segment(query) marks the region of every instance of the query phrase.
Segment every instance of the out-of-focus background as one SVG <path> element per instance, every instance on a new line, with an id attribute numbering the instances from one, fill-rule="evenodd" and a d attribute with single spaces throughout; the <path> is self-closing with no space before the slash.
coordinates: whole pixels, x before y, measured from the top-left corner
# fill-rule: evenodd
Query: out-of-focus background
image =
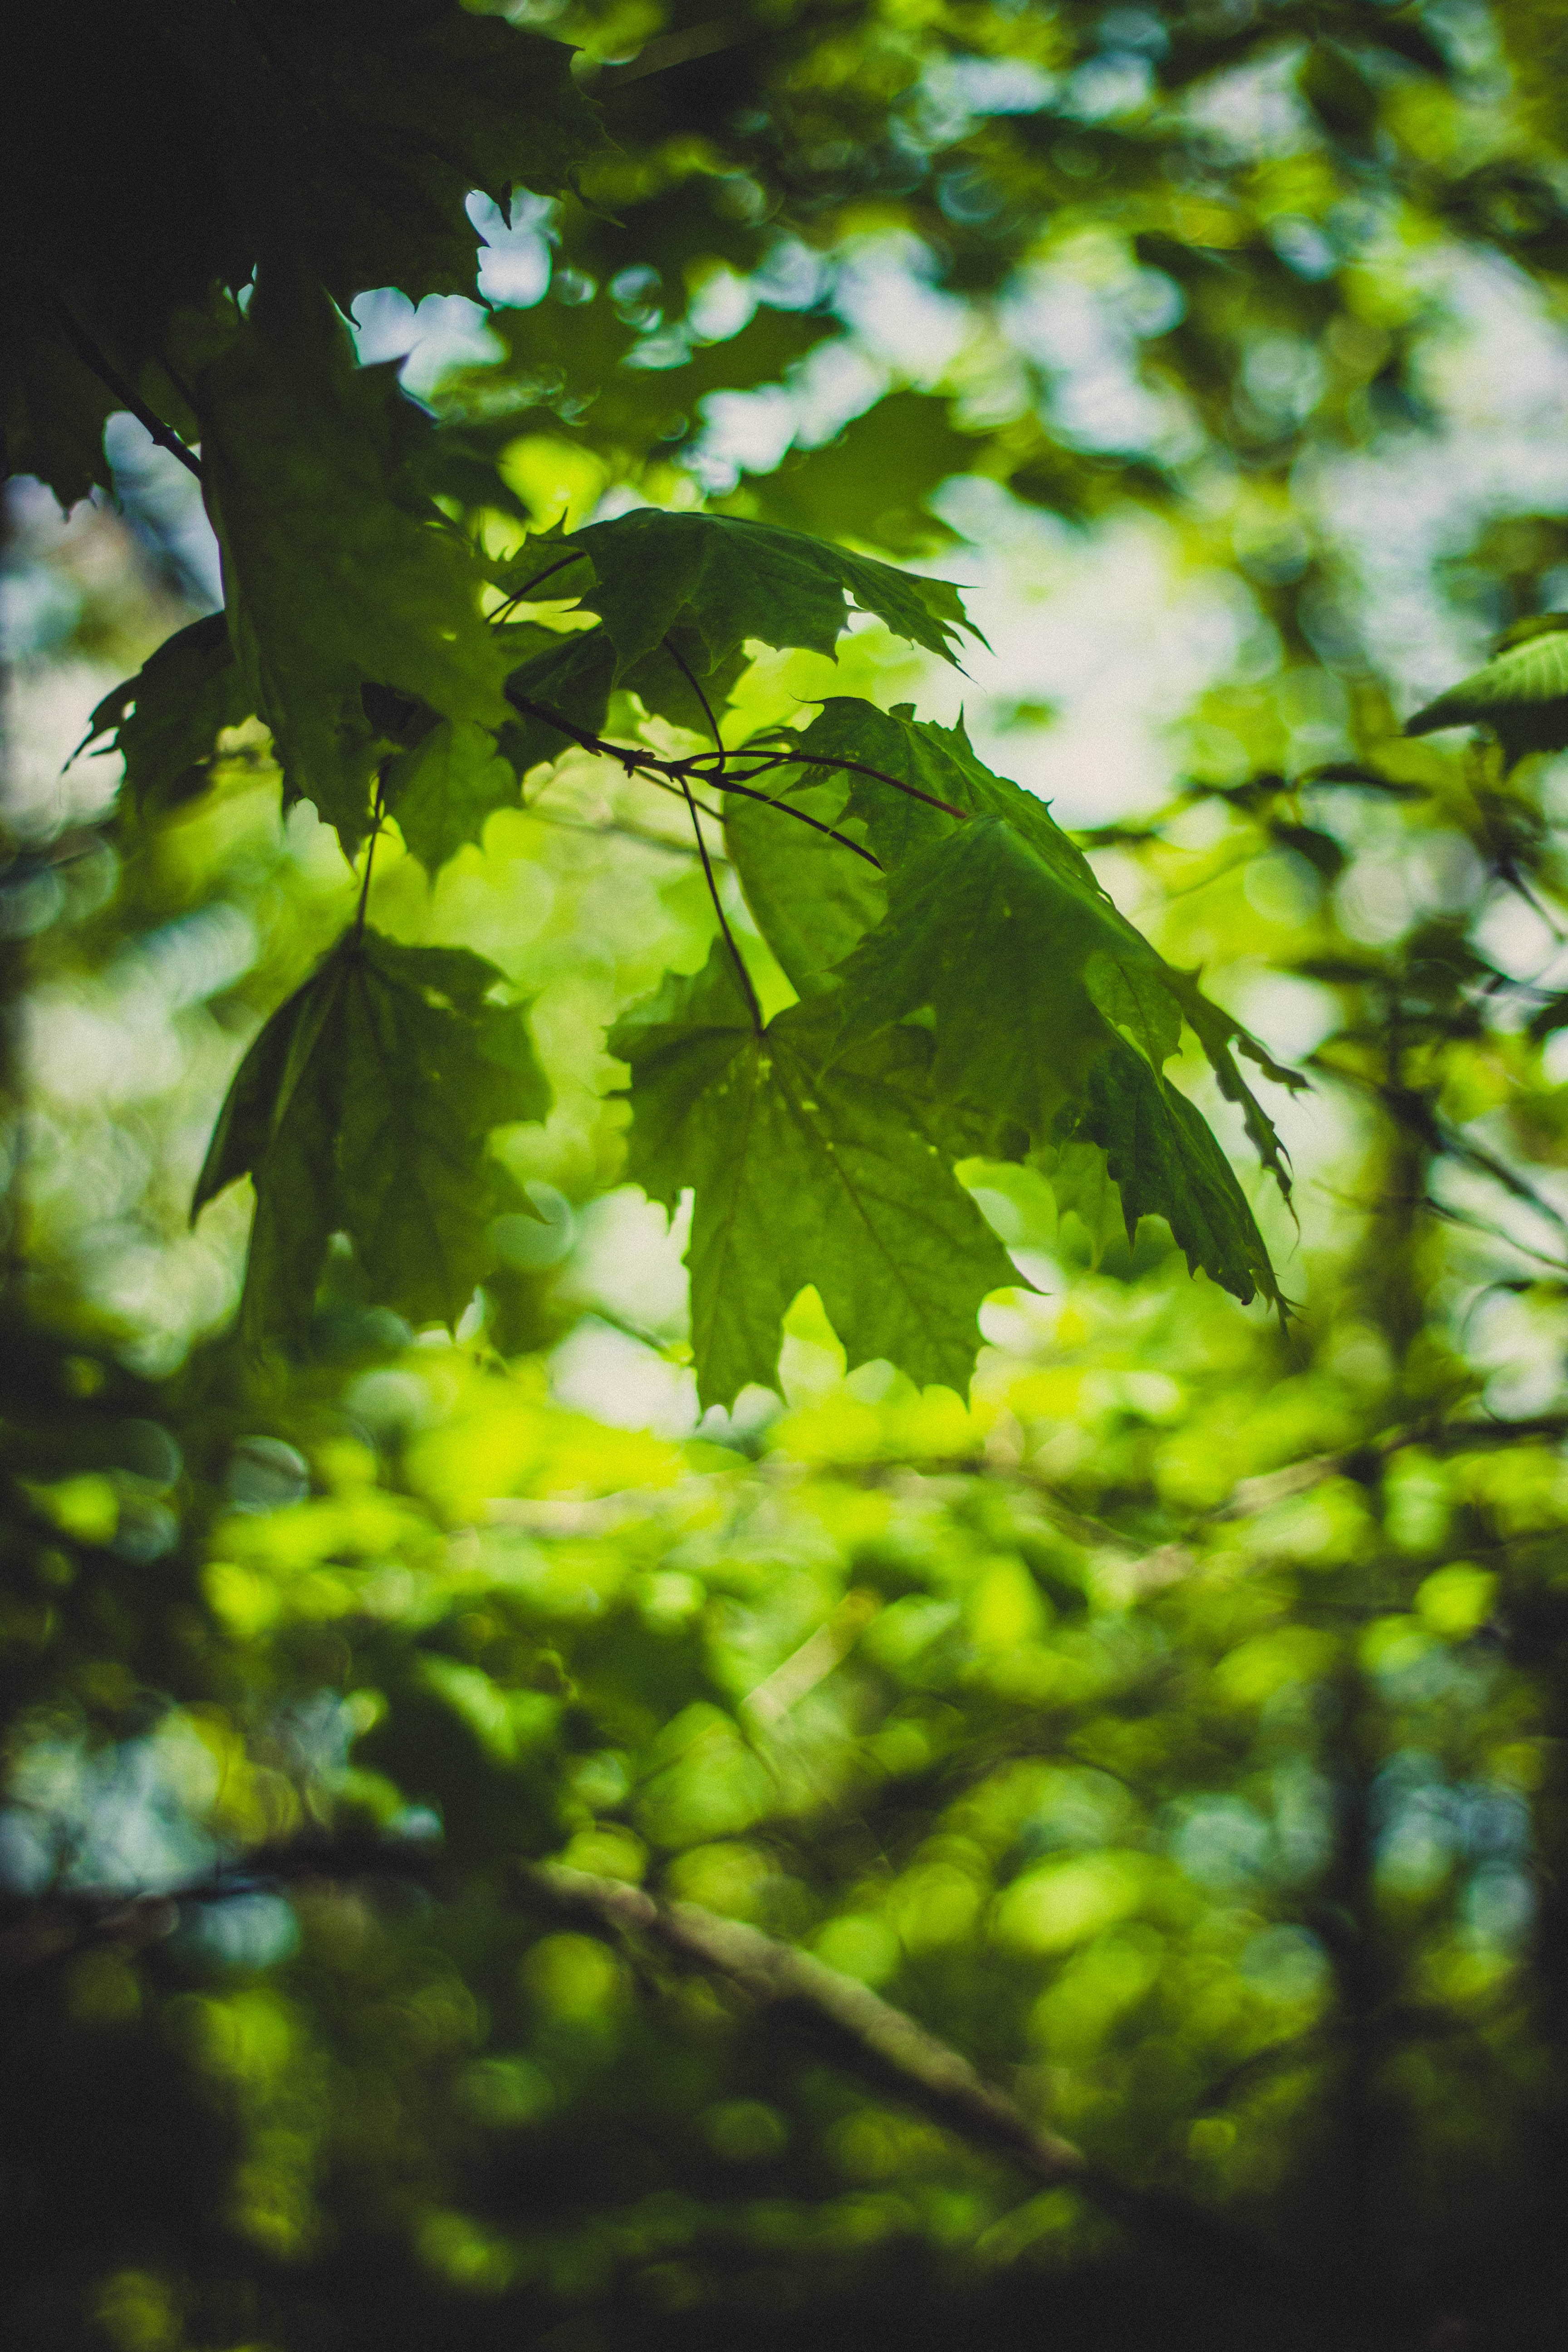
<path id="1" fill-rule="evenodd" d="M 698 1417 L 679 1228 L 619 1179 L 625 1115 L 603 1031 L 627 1001 L 703 958 L 713 922 L 698 866 L 664 804 L 585 757 L 566 757 L 431 882 L 391 835 L 376 856 L 374 920 L 396 938 L 473 946 L 526 995 L 557 1108 L 500 1141 L 540 1213 L 498 1225 L 495 1272 L 454 1339 L 364 1308 L 346 1264 L 327 1286 L 310 1365 L 261 1377 L 229 1343 L 250 1208 L 243 1185 L 187 1219 L 214 1114 L 244 1045 L 344 920 L 355 887 L 331 832 L 280 798 L 263 730 L 237 730 L 185 801 L 121 810 L 117 756 L 76 753 L 98 700 L 222 591 L 197 485 L 125 415 L 108 432 L 117 491 L 70 510 L 26 478 L 6 491 L 4 938 L 12 1000 L 8 1464 L 0 1884 L 15 1911 L 4 2206 L 12 2341 L 140 2352 L 521 2342 L 561 2348 L 883 2340 L 1519 2345 L 1561 2340 L 1568 1945 L 1563 1827 L 1565 1223 L 1563 761 L 1398 732 L 1514 621 L 1568 604 L 1568 349 L 1560 288 L 1563 165 L 1521 70 L 1533 17 L 1452 5 L 1326 16 L 853 8 L 710 25 L 650 8 L 513 11 L 582 44 L 620 150 L 597 200 L 470 207 L 486 244 L 473 299 L 364 293 L 355 334 L 493 468 L 491 532 L 700 502 L 831 533 L 960 582 L 984 641 L 960 678 L 862 626 L 839 658 L 761 655 L 739 697 L 763 726 L 847 690 L 952 722 L 1079 835 L 1118 903 L 1313 1084 L 1269 1101 L 1294 1163 L 1294 1216 L 1248 1169 L 1240 1121 L 1193 1067 L 1180 1074 L 1235 1152 L 1298 1314 L 1284 1332 L 1188 1272 L 1157 1220 L 1129 1243 L 1089 1193 L 1019 1168 L 967 1171 L 1020 1276 L 991 1302 L 969 1401 L 845 1359 L 812 1293 L 793 1310 L 780 1387 Z M 786 1938 L 918 2015 L 1144 2204 L 1035 2185 L 706 1982 L 532 1910 L 505 1874 L 520 1853 L 653 1887 Z M 141 1930 L 47 1942 L 37 1905 L 52 1890 L 158 1895 L 271 1842 L 375 1832 L 419 1854 L 405 1879 L 249 1880 Z"/>

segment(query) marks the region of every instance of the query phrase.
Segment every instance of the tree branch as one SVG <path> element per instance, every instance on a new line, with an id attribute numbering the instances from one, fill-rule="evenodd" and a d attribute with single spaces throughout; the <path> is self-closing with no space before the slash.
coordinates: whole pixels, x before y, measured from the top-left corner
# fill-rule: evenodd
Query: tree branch
<path id="1" fill-rule="evenodd" d="M 965 2140 L 1008 2158 L 1045 2181 L 1086 2179 L 1086 2158 L 1070 2144 L 1037 2128 L 1001 2091 L 985 2083 L 965 2058 L 868 1988 L 789 1945 L 690 1904 L 657 1899 L 637 1886 L 556 1864 L 519 1864 L 516 1879 L 523 1897 L 560 1916 L 584 1920 L 625 1939 L 650 1941 L 679 1964 L 724 1979 L 757 2005 L 824 2035 L 851 2070 L 893 2092 Z"/>
<path id="2" fill-rule="evenodd" d="M 627 1883 L 554 1864 L 518 1860 L 511 1866 L 512 1891 L 525 1906 L 581 1925 L 722 1981 L 760 2010 L 829 2049 L 844 2069 L 921 2113 L 971 2147 L 1010 2161 L 1039 2182 L 1077 2188 L 1112 2218 L 1186 2257 L 1195 2254 L 1277 2290 L 1279 2263 L 1234 2227 L 1166 2190 L 1128 2185 L 1100 2171 L 1072 2144 L 1036 2126 L 1005 2094 L 984 2079 L 964 2056 L 870 1990 L 788 1944 L 692 1904 L 664 1900 Z M 405 1880 L 441 1893 L 454 1874 L 438 1845 L 411 1839 L 298 1840 L 250 1852 L 175 1887 L 145 1895 L 109 1889 L 66 1889 L 0 1901 L 0 1959 L 13 1980 L 39 1974 L 89 1946 L 111 1943 L 134 1951 L 172 1933 L 184 1908 L 307 1883 L 341 1884 L 359 1879 Z"/>

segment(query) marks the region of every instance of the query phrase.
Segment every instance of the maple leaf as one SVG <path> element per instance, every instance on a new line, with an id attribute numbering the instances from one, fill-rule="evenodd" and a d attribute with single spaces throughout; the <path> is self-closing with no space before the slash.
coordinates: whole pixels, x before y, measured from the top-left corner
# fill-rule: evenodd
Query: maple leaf
<path id="1" fill-rule="evenodd" d="M 107 734 L 125 759 L 124 793 L 135 806 L 167 805 L 201 788 L 222 730 L 241 724 L 252 712 L 245 681 L 233 655 L 223 613 L 201 618 L 164 641 L 134 677 L 117 687 L 95 707 L 80 751 Z"/>
<path id="2" fill-rule="evenodd" d="M 373 1297 L 416 1324 L 458 1319 L 489 1262 L 488 1225 L 501 1210 L 527 1208 L 526 1199 L 486 1147 L 496 1126 L 544 1118 L 551 1097 L 521 1013 L 489 1001 L 501 975 L 466 949 L 399 945 L 374 931 L 350 930 L 264 1027 L 242 1061 L 220 1115 L 193 1198 L 192 1214 L 245 1173 L 254 1179 L 257 1204 L 240 1322 L 252 1345 L 276 1337 L 301 1345 L 331 1236 L 347 1234 Z"/>
<path id="3" fill-rule="evenodd" d="M 206 495 L 222 546 L 232 635 L 247 698 L 271 729 L 292 793 L 310 798 L 352 851 L 368 826 L 370 776 L 384 749 L 364 719 L 363 687 L 376 685 L 426 704 L 440 717 L 498 727 L 511 715 L 501 693 L 507 656 L 479 614 L 479 573 L 465 544 L 435 510 L 397 496 L 408 438 L 418 421 L 387 369 L 356 369 L 349 335 L 323 299 L 296 278 L 265 278 L 227 352 L 206 369 L 198 385 Z"/>
<path id="4" fill-rule="evenodd" d="M 965 1390 L 978 1348 L 977 1309 L 988 1293 L 1019 1280 L 1005 1253 L 949 1169 L 934 1133 L 920 1115 L 930 1043 L 916 1030 L 900 1030 L 829 1066 L 831 1009 L 803 1003 L 758 1031 L 722 940 L 697 976 L 668 978 L 658 992 L 621 1017 L 607 1042 L 632 1070 L 628 1175 L 669 1210 L 689 1187 L 695 1193 L 690 1244 L 692 1334 L 701 1403 L 730 1403 L 749 1382 L 775 1386 L 784 1315 L 803 1286 L 814 1285 L 853 1365 L 885 1356 L 919 1381 Z"/>
<path id="5" fill-rule="evenodd" d="M 679 624 L 686 629 L 704 677 L 749 640 L 832 654 L 849 620 L 851 604 L 883 620 L 892 632 L 949 660 L 965 621 L 956 589 L 780 527 L 731 517 L 644 508 L 576 531 L 572 542 L 591 562 L 595 578 L 580 589 L 582 604 L 599 614 L 616 646 L 619 677 L 658 650 Z"/>

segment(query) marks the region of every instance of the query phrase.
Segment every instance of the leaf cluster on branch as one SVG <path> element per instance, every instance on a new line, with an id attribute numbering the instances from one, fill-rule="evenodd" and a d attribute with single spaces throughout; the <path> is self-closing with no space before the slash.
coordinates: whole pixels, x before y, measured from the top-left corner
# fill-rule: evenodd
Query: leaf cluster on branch
<path id="1" fill-rule="evenodd" d="M 645 507 L 493 556 L 447 494 L 443 436 L 384 366 L 359 366 L 342 309 L 361 287 L 390 280 L 413 298 L 461 284 L 474 259 L 462 194 L 560 188 L 602 140 L 559 47 L 453 7 L 404 5 L 371 23 L 345 4 L 280 25 L 249 8 L 191 33 L 177 70 L 209 98 L 219 194 L 184 242 L 156 243 L 189 160 L 177 150 L 85 276 L 47 238 L 18 288 L 15 454 L 69 499 L 94 476 L 90 433 L 58 457 L 33 409 L 34 383 L 65 371 L 89 404 L 124 398 L 195 468 L 222 553 L 226 614 L 184 629 L 95 710 L 90 736 L 123 752 L 129 799 L 154 810 L 198 789 L 223 730 L 254 718 L 269 730 L 288 803 L 308 801 L 363 866 L 359 908 L 338 943 L 251 1045 L 220 1118 L 194 1208 L 244 1174 L 257 1192 L 241 1323 L 250 1341 L 301 1347 L 331 1238 L 347 1236 L 371 1298 L 417 1322 L 458 1319 L 487 1270 L 486 1229 L 511 1192 L 489 1138 L 549 1108 L 521 1012 L 494 1001 L 495 974 L 465 950 L 402 948 L 365 925 L 377 834 L 390 821 L 432 876 L 563 753 L 588 751 L 684 803 L 711 894 L 717 939 L 708 966 L 624 1011 L 609 1043 L 632 1071 L 628 1173 L 670 1210 L 695 1195 L 689 1261 L 700 1395 L 713 1403 L 776 1380 L 784 1314 L 813 1285 L 855 1361 L 886 1356 L 919 1381 L 964 1387 L 978 1347 L 977 1308 L 1013 1270 L 953 1171 L 963 1160 L 1089 1156 L 1118 1187 L 1127 1230 L 1163 1215 L 1189 1261 L 1242 1298 L 1281 1299 L 1261 1233 L 1221 1147 L 1164 1069 L 1187 1022 L 1283 1190 L 1285 1160 L 1232 1049 L 1297 1082 L 1123 919 L 1043 803 L 984 767 L 963 732 L 837 696 L 808 724 L 731 741 L 725 711 L 754 647 L 832 654 L 857 613 L 949 662 L 966 621 L 951 585 L 762 520 Z M 752 924 L 799 1000 L 769 1022 L 712 865 L 721 830 Z M 672 757 L 658 732 L 696 731 L 711 748 Z M 162 33 L 138 69 L 165 73 Z M 354 43 L 352 77 L 331 45 Z"/>

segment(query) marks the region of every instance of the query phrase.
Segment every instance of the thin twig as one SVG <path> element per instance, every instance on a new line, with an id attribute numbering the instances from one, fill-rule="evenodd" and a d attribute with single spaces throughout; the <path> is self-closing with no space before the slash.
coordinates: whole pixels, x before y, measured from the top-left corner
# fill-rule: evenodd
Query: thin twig
<path id="1" fill-rule="evenodd" d="M 796 752 L 791 755 L 785 764 L 823 767 L 861 774 L 887 784 L 902 793 L 934 808 L 960 822 L 965 822 L 969 814 L 901 780 L 862 762 L 837 756 L 830 758 L 805 755 Z"/>
<path id="2" fill-rule="evenodd" d="M 628 777 L 637 774 L 687 798 L 692 778 L 720 792 L 731 792 L 760 800 L 795 820 L 824 834 L 880 870 L 881 862 L 868 849 L 783 799 L 752 791 L 749 785 L 733 781 L 724 770 L 722 761 L 736 755 L 722 751 L 666 761 L 636 746 L 617 744 L 599 736 L 545 704 L 509 688 L 508 698 L 518 711 L 543 721 L 589 753 L 616 760 Z M 782 755 L 747 772 L 752 774 L 766 773 L 778 765 L 798 764 L 792 758 Z M 718 823 L 718 812 L 703 811 Z M 903 791 L 895 779 L 882 778 Z"/>
<path id="3" fill-rule="evenodd" d="M 142 425 L 155 443 L 175 457 L 200 482 L 204 477 L 200 461 L 115 370 L 60 299 L 55 304 L 55 314 L 67 341 L 85 365 Z"/>
<path id="4" fill-rule="evenodd" d="M 872 852 L 836 828 L 773 795 L 758 792 L 722 774 L 715 774 L 710 779 L 713 788 L 723 793 L 731 793 L 758 802 L 806 824 L 855 854 L 879 872 L 883 870 L 881 860 Z"/>

